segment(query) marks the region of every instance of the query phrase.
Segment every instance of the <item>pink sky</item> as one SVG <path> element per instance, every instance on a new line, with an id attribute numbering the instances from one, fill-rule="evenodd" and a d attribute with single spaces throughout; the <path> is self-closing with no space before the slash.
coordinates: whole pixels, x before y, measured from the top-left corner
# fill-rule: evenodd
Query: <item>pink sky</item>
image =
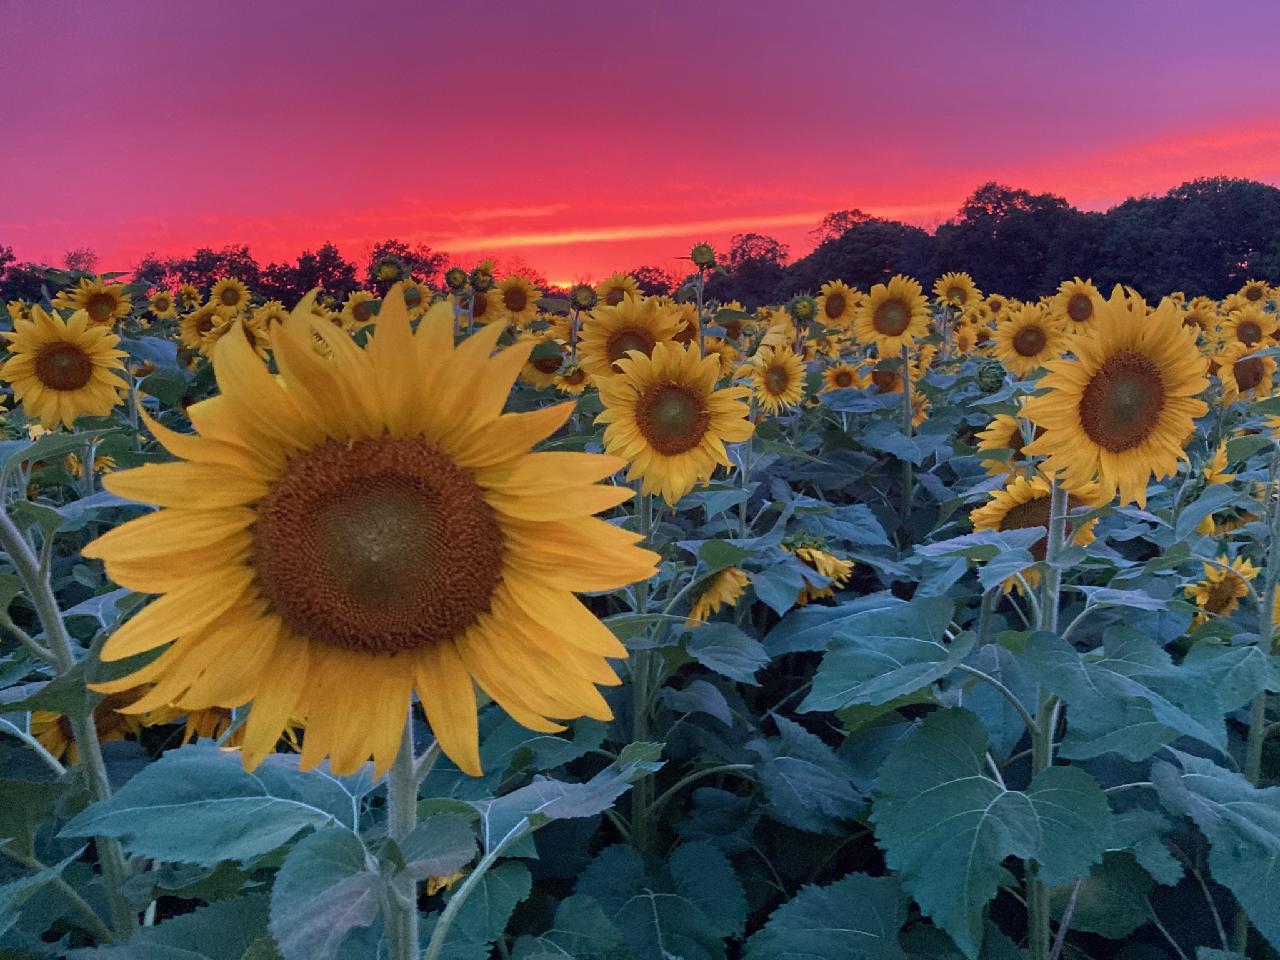
<path id="1" fill-rule="evenodd" d="M 1062 194 L 1080 207 L 1102 209 L 1132 194 L 1159 192 L 1194 176 L 1226 174 L 1280 183 L 1280 74 L 1275 67 L 1280 6 L 1272 2 L 902 3 L 816 2 L 760 3 L 576 2 L 436 5 L 389 0 L 368 4 L 289 0 L 79 0 L 0 0 L 0 91 L 0 241 L 25 258 L 56 262 L 67 248 L 89 246 L 100 254 L 102 269 L 127 269 L 147 250 L 169 255 L 242 241 L 265 263 L 332 240 L 354 258 L 385 237 L 424 242 L 469 263 L 486 254 L 521 258 L 556 282 L 597 277 L 646 262 L 670 268 L 695 240 L 757 229 L 806 251 L 808 232 L 826 211 L 850 207 L 930 225 L 951 215 L 967 193 L 986 179 Z"/>

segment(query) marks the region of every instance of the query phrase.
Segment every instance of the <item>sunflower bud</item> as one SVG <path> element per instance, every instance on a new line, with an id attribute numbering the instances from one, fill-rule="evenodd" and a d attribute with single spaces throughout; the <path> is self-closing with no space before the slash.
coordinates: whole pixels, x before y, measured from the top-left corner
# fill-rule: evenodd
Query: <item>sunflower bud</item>
<path id="1" fill-rule="evenodd" d="M 694 264 L 701 269 L 709 269 L 715 266 L 715 252 L 709 243 L 702 242 L 695 245 L 691 250 L 690 257 Z"/>
<path id="2" fill-rule="evenodd" d="M 575 308 L 586 312 L 593 309 L 597 301 L 597 295 L 593 287 L 588 284 L 576 284 L 570 292 L 570 301 Z"/>
<path id="3" fill-rule="evenodd" d="M 449 269 L 445 275 L 445 281 L 450 290 L 455 291 L 459 291 L 466 285 L 468 278 L 467 272 L 457 267 Z"/>

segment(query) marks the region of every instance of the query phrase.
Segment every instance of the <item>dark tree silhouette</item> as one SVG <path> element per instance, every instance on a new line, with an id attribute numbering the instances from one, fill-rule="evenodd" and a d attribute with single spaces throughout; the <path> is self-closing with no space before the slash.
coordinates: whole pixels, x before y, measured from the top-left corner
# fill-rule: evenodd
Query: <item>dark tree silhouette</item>
<path id="1" fill-rule="evenodd" d="M 325 243 L 317 251 L 306 250 L 292 263 L 271 263 L 262 272 L 261 291 L 265 297 L 279 300 L 291 307 L 312 289 L 317 288 L 339 300 L 343 300 L 352 292 L 360 287 L 355 264 L 345 259 L 333 243 Z"/>
<path id="2" fill-rule="evenodd" d="M 724 263 L 727 272 L 714 274 L 707 282 L 706 295 L 724 302 L 734 299 L 741 301 L 749 310 L 772 300 L 784 276 L 784 268 L 789 252 L 789 247 L 772 237 L 756 233 L 745 233 L 733 236 Z"/>
<path id="3" fill-rule="evenodd" d="M 218 280 L 227 277 L 237 277 L 254 290 L 260 285 L 261 269 L 257 261 L 251 254 L 247 245 L 229 245 L 219 250 L 206 247 L 195 250 L 190 256 L 173 261 L 168 279 L 177 284 L 191 283 L 205 292 Z"/>
<path id="4" fill-rule="evenodd" d="M 378 263 L 385 257 L 395 257 L 401 261 L 414 279 L 432 286 L 440 287 L 443 274 L 448 265 L 449 256 L 445 253 L 434 250 L 423 244 L 412 245 L 397 239 L 388 239 L 375 244 L 371 250 L 365 272 L 365 279 L 368 285 L 385 289 L 391 283 L 379 280 L 376 273 Z"/>
<path id="5" fill-rule="evenodd" d="M 645 295 L 670 295 L 675 287 L 676 279 L 668 272 L 657 266 L 641 266 L 627 272 L 635 278 L 640 289 Z"/>

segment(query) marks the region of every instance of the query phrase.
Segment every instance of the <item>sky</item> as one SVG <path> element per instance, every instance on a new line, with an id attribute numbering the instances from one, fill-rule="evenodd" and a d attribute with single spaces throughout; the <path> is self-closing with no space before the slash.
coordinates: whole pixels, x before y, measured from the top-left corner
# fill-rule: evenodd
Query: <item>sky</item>
<path id="1" fill-rule="evenodd" d="M 68 248 L 92 247 L 103 269 L 128 269 L 146 252 L 178 256 L 199 247 L 246 243 L 264 264 L 331 241 L 356 259 L 389 236 L 446 251 L 465 266 L 486 255 L 529 265 L 555 283 L 589 280 L 643 264 L 675 269 L 694 242 L 750 231 L 776 236 L 802 256 L 823 213 L 850 207 L 931 227 L 951 216 L 974 187 L 989 180 L 1061 195 L 1083 209 L 1104 209 L 1131 195 L 1158 193 L 1195 176 L 1240 175 L 1280 185 L 1280 5 L 1271 0 L 1081 0 L 1069 3 L 812 0 L 713 2 L 537 0 L 449 4 L 387 0 L 362 4 L 329 0 L 0 0 L 0 241 L 25 259 L 56 263 Z"/>

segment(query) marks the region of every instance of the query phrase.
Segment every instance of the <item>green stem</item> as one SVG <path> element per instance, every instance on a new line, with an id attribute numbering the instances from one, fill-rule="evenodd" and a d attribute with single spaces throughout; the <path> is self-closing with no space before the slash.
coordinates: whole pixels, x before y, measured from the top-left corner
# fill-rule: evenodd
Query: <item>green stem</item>
<path id="1" fill-rule="evenodd" d="M 51 881 L 85 920 L 86 927 L 100 943 L 111 943 L 115 938 L 112 932 L 103 922 L 97 913 L 70 884 L 60 876 L 55 876 Z M 0 851 L 19 863 L 35 871 L 42 871 L 49 868 L 36 858 L 24 855 L 6 846 L 0 846 Z"/>
<path id="2" fill-rule="evenodd" d="M 749 490 L 750 476 L 752 468 L 752 457 L 754 437 L 754 433 L 743 442 L 741 457 L 740 485 L 744 492 L 744 496 L 739 505 L 739 539 L 745 539 L 748 531 L 748 502 L 750 498 Z M 754 424 L 756 416 L 756 404 L 754 398 L 750 401 L 749 416 L 750 422 Z"/>
<path id="3" fill-rule="evenodd" d="M 8 556 L 33 605 L 43 630 L 52 665 L 59 677 L 74 668 L 77 658 L 51 583 L 29 543 L 13 521 L 4 505 L 0 504 L 0 546 Z M 112 793 L 100 745 L 91 703 L 87 694 L 76 708 L 67 715 L 78 748 L 79 762 L 86 772 L 90 793 L 94 801 L 101 802 L 109 798 Z M 136 926 L 137 918 L 120 891 L 130 871 L 117 839 L 97 837 L 95 844 L 110 899 L 114 931 L 123 940 Z"/>
<path id="4" fill-rule="evenodd" d="M 407 716 L 399 750 L 387 777 L 387 833 L 390 838 L 399 843 L 414 830 L 417 820 L 417 771 L 414 756 L 412 729 L 412 711 Z M 387 910 L 386 927 L 391 945 L 390 960 L 414 960 L 418 955 L 418 916 L 416 883 L 406 872 L 396 878 L 391 894 L 386 901 Z"/>
<path id="5" fill-rule="evenodd" d="M 38 739 L 7 719 L 0 718 L 0 731 L 6 732 L 20 740 L 30 748 L 51 770 L 55 776 L 60 777 L 66 772 L 62 763 L 41 744 Z"/>
<path id="6" fill-rule="evenodd" d="M 1000 584 L 996 584 L 983 594 L 980 609 L 978 629 L 978 645 L 984 645 L 990 642 L 991 622 L 995 609 L 998 604 L 1002 588 Z"/>
<path id="7" fill-rule="evenodd" d="M 651 649 L 644 648 L 633 651 L 631 658 L 632 742 L 646 742 L 649 738 L 649 713 L 652 697 L 650 685 L 654 653 Z M 630 801 L 630 830 L 633 844 L 642 851 L 648 848 L 650 819 L 649 813 L 653 798 L 652 778 L 644 778 L 632 787 Z M 637 491 L 639 501 L 637 507 L 639 531 L 646 546 L 651 546 L 653 531 L 652 497 Z M 643 615 L 648 610 L 649 581 L 641 581 L 635 588 L 636 613 Z"/>
<path id="8" fill-rule="evenodd" d="M 902 378 L 903 383 L 902 428 L 904 435 L 910 439 L 913 432 L 913 414 L 909 348 L 904 345 L 901 352 Z M 902 522 L 905 530 L 909 521 L 912 507 L 914 478 L 911 460 L 903 459 L 902 464 Z"/>

